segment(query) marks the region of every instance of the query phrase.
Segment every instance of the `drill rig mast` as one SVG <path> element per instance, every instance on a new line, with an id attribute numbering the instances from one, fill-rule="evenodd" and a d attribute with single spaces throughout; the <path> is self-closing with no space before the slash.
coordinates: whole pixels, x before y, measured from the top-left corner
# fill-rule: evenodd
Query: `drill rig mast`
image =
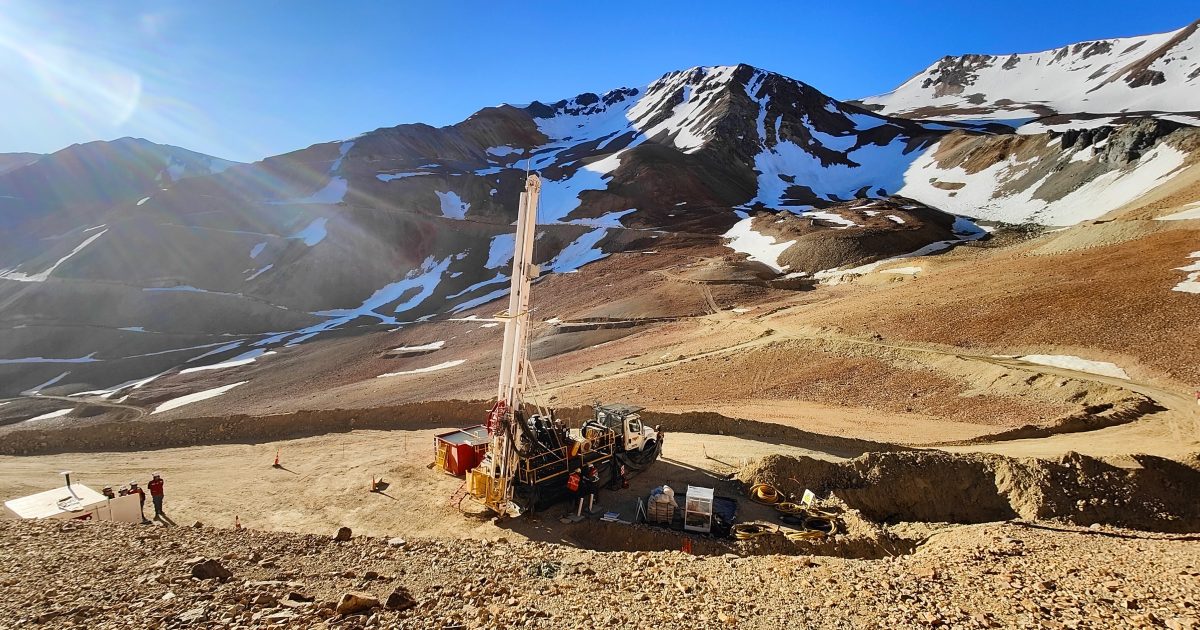
<path id="1" fill-rule="evenodd" d="M 526 449 L 523 433 L 523 393 L 530 374 L 528 358 L 529 304 L 532 281 L 540 274 L 540 268 L 532 263 L 541 183 L 537 174 L 529 174 L 526 180 L 526 187 L 520 196 L 508 309 L 501 316 L 505 321 L 497 400 L 488 416 L 487 427 L 491 440 L 486 458 L 469 479 L 468 492 L 477 500 L 500 515 L 508 514 L 512 502 L 515 476 L 521 455 Z"/>

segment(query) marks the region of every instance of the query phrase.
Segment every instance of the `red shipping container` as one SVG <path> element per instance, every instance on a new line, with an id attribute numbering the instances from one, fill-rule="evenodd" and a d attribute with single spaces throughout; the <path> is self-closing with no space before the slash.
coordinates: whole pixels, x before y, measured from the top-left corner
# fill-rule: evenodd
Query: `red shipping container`
<path id="1" fill-rule="evenodd" d="M 485 455 L 490 439 L 486 429 L 482 424 L 477 426 L 460 429 L 437 435 L 434 439 L 435 455 L 435 466 L 440 469 L 450 474 L 461 477 L 478 465 Z"/>

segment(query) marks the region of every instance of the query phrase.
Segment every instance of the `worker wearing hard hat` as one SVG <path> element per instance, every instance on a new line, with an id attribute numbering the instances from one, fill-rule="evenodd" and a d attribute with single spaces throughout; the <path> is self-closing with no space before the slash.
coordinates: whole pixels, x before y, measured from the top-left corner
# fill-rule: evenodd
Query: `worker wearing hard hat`
<path id="1" fill-rule="evenodd" d="M 141 516 L 141 522 L 144 524 L 150 524 L 149 520 L 145 518 L 144 512 L 145 494 L 144 490 L 141 489 L 136 481 L 129 481 L 129 487 L 128 494 L 135 494 L 139 496 L 139 509 Z"/>
<path id="2" fill-rule="evenodd" d="M 160 520 L 165 516 L 163 510 L 164 488 L 164 482 L 159 472 L 154 472 L 152 476 L 152 480 L 147 484 L 150 491 L 154 507 L 155 513 L 154 518 Z"/>
<path id="3" fill-rule="evenodd" d="M 588 463 L 583 471 L 583 482 L 584 494 L 594 496 L 598 490 L 600 479 L 599 474 L 594 464 Z"/>

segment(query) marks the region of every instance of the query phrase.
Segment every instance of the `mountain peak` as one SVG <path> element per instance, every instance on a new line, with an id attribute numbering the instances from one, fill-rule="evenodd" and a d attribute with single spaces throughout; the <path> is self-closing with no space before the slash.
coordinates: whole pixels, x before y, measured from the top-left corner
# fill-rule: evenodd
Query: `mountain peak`
<path id="1" fill-rule="evenodd" d="M 1200 87 L 1200 19 L 1173 31 L 1142 36 L 1084 41 L 1039 52 L 995 55 L 975 54 L 943 57 L 893 91 L 864 99 L 863 105 L 877 112 L 918 118 L 963 117 L 980 119 L 1029 118 L 1063 113 L 1184 112 L 1197 110 L 1195 95 Z"/>

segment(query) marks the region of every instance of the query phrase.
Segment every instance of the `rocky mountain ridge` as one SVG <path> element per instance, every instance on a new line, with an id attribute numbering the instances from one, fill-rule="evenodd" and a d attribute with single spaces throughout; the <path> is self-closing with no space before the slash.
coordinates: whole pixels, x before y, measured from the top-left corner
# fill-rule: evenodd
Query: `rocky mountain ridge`
<path id="1" fill-rule="evenodd" d="M 1041 52 L 1003 55 L 971 54 L 944 57 L 890 92 L 861 100 L 864 107 L 880 113 L 916 118 L 1027 119 L 1060 114 L 1185 113 L 1188 124 L 1195 124 L 1200 112 L 1197 96 L 1200 91 L 1200 19 L 1168 33 L 1081 42 Z"/>

